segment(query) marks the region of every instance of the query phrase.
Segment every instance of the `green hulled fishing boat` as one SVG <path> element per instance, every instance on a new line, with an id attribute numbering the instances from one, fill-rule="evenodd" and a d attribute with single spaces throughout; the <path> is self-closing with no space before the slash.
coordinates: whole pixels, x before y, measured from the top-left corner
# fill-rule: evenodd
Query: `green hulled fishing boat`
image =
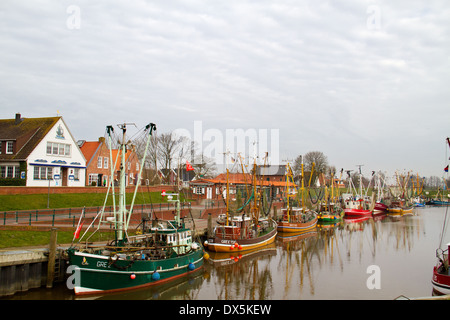
<path id="1" fill-rule="evenodd" d="M 112 192 L 113 202 L 113 212 L 105 212 L 105 205 L 93 220 L 88 229 L 98 223 L 96 231 L 105 223 L 113 226 L 115 237 L 109 243 L 97 245 L 89 244 L 89 237 L 82 243 L 81 241 L 86 233 L 79 239 L 82 224 L 81 216 L 73 239 L 79 238 L 78 243 L 71 246 L 67 251 L 70 265 L 68 271 L 73 272 L 70 283 L 76 295 L 89 294 L 100 294 L 143 287 L 162 283 L 185 276 L 198 270 L 203 266 L 203 248 L 197 243 L 193 241 L 191 230 L 186 227 L 184 222 L 180 217 L 180 204 L 176 194 L 169 195 L 168 200 L 176 203 L 177 213 L 173 221 L 161 220 L 151 218 L 143 221 L 140 228 L 141 234 L 133 236 L 127 236 L 131 217 L 133 213 L 133 206 L 139 184 L 137 182 L 130 208 L 127 210 L 125 198 L 125 181 L 127 141 L 125 137 L 126 123 L 120 126 L 123 132 L 123 137 L 117 157 L 120 158 L 119 196 L 118 211 L 116 208 L 114 186 L 114 179 L 110 179 L 106 197 Z M 156 128 L 154 124 L 149 124 L 143 131 L 148 134 L 144 155 L 141 164 L 138 179 L 139 183 L 152 132 Z M 114 177 L 114 170 L 116 166 L 113 162 L 111 145 L 113 128 L 109 126 L 107 130 L 109 140 L 111 177 Z"/>

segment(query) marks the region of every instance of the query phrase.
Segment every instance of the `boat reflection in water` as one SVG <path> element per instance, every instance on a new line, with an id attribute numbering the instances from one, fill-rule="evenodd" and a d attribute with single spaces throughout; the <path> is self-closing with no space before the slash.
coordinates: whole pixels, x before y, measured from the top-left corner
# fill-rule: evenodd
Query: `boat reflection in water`
<path id="1" fill-rule="evenodd" d="M 278 244 L 282 249 L 280 253 L 280 271 L 284 271 L 283 287 L 283 300 L 291 299 L 290 290 L 302 292 L 303 291 L 305 274 L 307 275 L 310 286 L 310 293 L 314 295 L 314 281 L 312 281 L 314 269 L 311 263 L 311 259 L 313 255 L 317 254 L 316 247 L 318 234 L 316 230 L 297 233 L 278 233 Z M 300 277 L 299 282 L 295 279 L 297 275 Z M 294 288 L 290 287 L 294 284 Z M 298 273 L 297 267 L 300 272 Z"/>
<path id="2" fill-rule="evenodd" d="M 277 253 L 275 242 L 263 247 L 243 252 L 229 253 L 224 253 L 210 252 L 210 256 L 207 262 L 208 271 L 215 280 L 214 284 L 216 296 L 209 297 L 220 300 L 227 299 L 263 300 L 273 299 L 273 291 L 272 270 L 269 264 L 275 260 Z"/>

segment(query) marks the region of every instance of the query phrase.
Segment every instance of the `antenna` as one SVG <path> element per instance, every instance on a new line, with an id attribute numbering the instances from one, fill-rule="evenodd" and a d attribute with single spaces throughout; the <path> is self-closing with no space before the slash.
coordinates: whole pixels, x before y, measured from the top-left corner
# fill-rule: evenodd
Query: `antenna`
<path id="1" fill-rule="evenodd" d="M 364 166 L 364 164 L 360 164 L 362 165 L 357 165 L 355 166 L 359 167 L 359 171 L 360 175 L 362 174 L 361 169 L 362 166 Z"/>

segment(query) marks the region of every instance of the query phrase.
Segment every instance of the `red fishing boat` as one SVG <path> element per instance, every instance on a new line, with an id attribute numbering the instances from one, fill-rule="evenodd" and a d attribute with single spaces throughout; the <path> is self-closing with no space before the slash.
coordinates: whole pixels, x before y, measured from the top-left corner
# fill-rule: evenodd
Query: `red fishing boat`
<path id="1" fill-rule="evenodd" d="M 433 269 L 432 286 L 433 284 L 433 293 L 440 295 L 450 295 L 450 265 L 449 261 L 450 257 L 450 243 L 447 243 L 447 249 L 445 250 L 441 249 L 442 242 L 444 237 L 445 230 L 447 229 L 447 215 L 449 206 L 446 207 L 445 217 L 442 228 L 442 232 L 439 247 L 436 251 L 436 256 L 438 259 L 437 265 Z M 450 146 L 450 138 L 446 138 L 449 148 Z"/>
<path id="2" fill-rule="evenodd" d="M 389 207 L 385 204 L 381 202 L 376 202 L 375 204 L 374 211 L 373 213 L 375 214 L 379 213 L 383 213 L 387 212 L 388 208 Z"/>
<path id="3" fill-rule="evenodd" d="M 434 293 L 441 295 L 450 295 L 450 280 L 449 259 L 449 255 L 448 255 L 450 247 L 450 242 L 447 246 L 447 250 L 438 249 L 436 252 L 436 255 L 438 259 L 438 264 L 434 267 L 433 272 L 432 282 L 433 288 Z"/>
<path id="4" fill-rule="evenodd" d="M 372 215 L 373 207 L 369 209 L 369 204 L 363 199 L 362 180 L 361 165 L 357 165 L 359 166 L 359 195 L 355 196 L 352 194 L 344 195 L 344 210 L 345 216 L 368 216 Z M 350 171 L 347 171 L 348 175 L 350 190 L 353 186 L 356 195 L 356 189 L 353 183 L 350 175 Z"/>
<path id="5" fill-rule="evenodd" d="M 365 204 L 363 199 L 354 200 L 350 199 L 346 199 L 344 203 L 345 204 L 344 213 L 345 211 L 345 216 L 368 216 L 372 214 L 372 210 L 368 209 L 366 209 Z"/>

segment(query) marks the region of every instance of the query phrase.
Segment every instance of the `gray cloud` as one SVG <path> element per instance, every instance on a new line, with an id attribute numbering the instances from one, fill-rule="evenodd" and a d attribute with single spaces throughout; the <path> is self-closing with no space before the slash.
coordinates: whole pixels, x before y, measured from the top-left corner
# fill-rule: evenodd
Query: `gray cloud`
<path id="1" fill-rule="evenodd" d="M 414 170 L 424 175 L 441 175 L 445 158 L 444 138 L 448 136 L 450 90 L 446 89 L 450 79 L 450 8 L 445 1 L 308 1 L 143 1 L 133 2 L 111 1 L 42 1 L 3 1 L 0 7 L 0 96 L 1 118 L 10 118 L 18 111 L 26 117 L 55 115 L 59 109 L 77 139 L 95 139 L 103 134 L 105 126 L 127 120 L 143 125 L 150 121 L 158 123 L 162 132 L 182 128 L 191 129 L 195 120 L 202 120 L 205 126 L 224 130 L 228 128 L 280 128 L 280 158 L 292 157 L 313 150 L 322 150 L 337 167 L 349 167 L 365 162 L 367 170 Z M 66 11 L 71 4 L 80 8 L 80 29 L 67 27 L 71 14 Z"/>

